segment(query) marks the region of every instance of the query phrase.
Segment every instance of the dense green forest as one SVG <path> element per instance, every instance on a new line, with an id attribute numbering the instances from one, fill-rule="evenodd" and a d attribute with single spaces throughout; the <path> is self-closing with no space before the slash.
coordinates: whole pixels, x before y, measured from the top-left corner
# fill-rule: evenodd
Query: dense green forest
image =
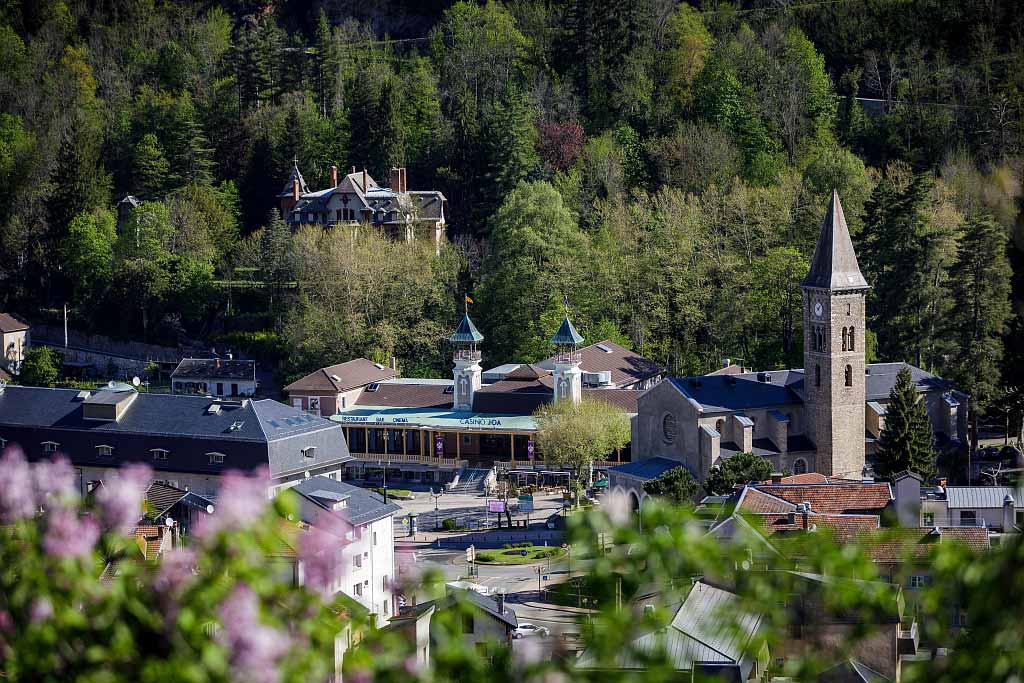
<path id="1" fill-rule="evenodd" d="M 281 365 L 286 376 L 357 355 L 399 359 L 405 374 L 447 372 L 445 334 L 454 324 L 463 291 L 472 293 L 489 363 L 542 358 L 568 295 L 577 324 L 588 339 L 614 338 L 682 373 L 707 371 L 729 356 L 758 369 L 800 364 L 799 290 L 831 190 L 838 188 L 871 290 L 869 354 L 880 360 L 904 359 L 955 378 L 985 407 L 1024 383 L 1021 308 L 1010 305 L 1024 294 L 1024 234 L 1020 221 L 1024 115 L 1024 14 L 1015 0 L 850 0 L 845 2 L 517 0 L 502 2 L 320 1 L 5 0 L 0 8 L 0 308 L 43 320 L 68 303 L 75 328 L 169 345 L 188 338 L 231 344 Z M 429 242 L 395 243 L 373 233 L 305 228 L 294 235 L 274 211 L 295 158 L 311 188 L 326 187 L 331 166 L 365 168 L 385 183 L 390 166 L 406 166 L 412 189 L 439 189 L 448 197 L 449 242 L 438 254 Z M 129 193 L 146 201 L 118 223 L 116 202 Z"/>

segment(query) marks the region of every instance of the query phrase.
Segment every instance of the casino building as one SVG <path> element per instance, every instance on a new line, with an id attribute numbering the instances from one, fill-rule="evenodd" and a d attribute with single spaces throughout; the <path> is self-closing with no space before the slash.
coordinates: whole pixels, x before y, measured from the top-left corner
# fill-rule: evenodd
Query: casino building
<path id="1" fill-rule="evenodd" d="M 638 396 L 664 376 L 663 367 L 608 340 L 587 346 L 567 316 L 551 340 L 555 355 L 537 364 L 513 363 L 483 371 L 479 346 L 484 338 L 467 313 L 448 340 L 453 346 L 453 379 L 400 378 L 389 368 L 360 359 L 316 371 L 284 389 L 296 407 L 316 407 L 322 415 L 343 426 L 352 461 L 347 464 L 346 477 L 355 480 L 379 478 L 386 466 L 388 481 L 449 482 L 459 471 L 501 469 L 538 473 L 547 471 L 533 438 L 537 429 L 533 414 L 538 407 L 553 401 L 599 398 L 622 408 L 627 414 L 635 415 Z M 601 469 L 630 460 L 628 447 L 595 466 Z"/>

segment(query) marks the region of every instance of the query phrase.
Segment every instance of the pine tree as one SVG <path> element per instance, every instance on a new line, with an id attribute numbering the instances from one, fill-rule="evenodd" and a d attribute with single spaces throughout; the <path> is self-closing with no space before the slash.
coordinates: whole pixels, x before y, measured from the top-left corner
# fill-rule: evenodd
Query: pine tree
<path id="1" fill-rule="evenodd" d="M 351 165 L 361 169 L 370 165 L 373 148 L 373 139 L 374 119 L 377 114 L 377 106 L 378 94 L 373 80 L 364 73 L 357 76 L 353 83 L 350 97 L 349 120 L 350 139 L 349 160 Z"/>
<path id="2" fill-rule="evenodd" d="M 904 470 L 916 472 L 926 480 L 936 473 L 936 456 L 933 446 L 933 436 L 925 404 L 920 398 L 908 367 L 904 366 L 897 375 L 896 383 L 890 393 L 883 428 L 877 444 L 875 472 L 881 477 L 890 477 Z"/>
<path id="3" fill-rule="evenodd" d="M 387 78 L 381 87 L 376 114 L 371 123 L 371 139 L 373 146 L 371 169 L 379 174 L 379 178 L 385 178 L 390 168 L 404 166 L 404 131 L 402 126 L 398 96 L 394 86 L 393 78 Z"/>
<path id="4" fill-rule="evenodd" d="M 148 132 L 133 149 L 134 191 L 144 198 L 151 199 L 160 197 L 166 186 L 169 170 L 169 164 L 156 136 Z"/>
<path id="5" fill-rule="evenodd" d="M 338 44 L 334 37 L 325 12 L 321 9 L 315 31 L 314 44 L 316 49 L 314 80 L 316 98 L 321 116 L 328 117 L 340 106 L 341 84 L 341 57 Z"/>
<path id="6" fill-rule="evenodd" d="M 949 335 L 956 346 L 948 373 L 959 388 L 971 395 L 970 416 L 986 409 L 998 395 L 1004 350 L 1002 335 L 1011 314 L 1011 270 L 1007 254 L 1008 235 L 989 215 L 972 219 L 966 226 L 959 246 L 957 259 L 950 272 L 950 298 L 958 303 L 950 311 Z"/>

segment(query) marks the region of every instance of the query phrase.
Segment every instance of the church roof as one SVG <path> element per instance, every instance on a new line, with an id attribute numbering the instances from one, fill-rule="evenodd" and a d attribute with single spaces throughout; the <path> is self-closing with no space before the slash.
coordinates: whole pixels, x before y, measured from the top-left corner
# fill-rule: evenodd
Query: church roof
<path id="1" fill-rule="evenodd" d="M 482 341 L 484 337 L 477 329 L 469 317 L 467 312 L 463 318 L 455 332 L 449 337 L 449 341 L 455 343 L 474 343 Z"/>
<path id="2" fill-rule="evenodd" d="M 806 287 L 834 290 L 866 289 L 868 285 L 860 270 L 841 204 L 837 193 L 834 189 L 830 204 L 824 220 L 808 274 L 800 285 Z"/>
<path id="3" fill-rule="evenodd" d="M 558 330 L 549 342 L 554 345 L 578 345 L 585 340 L 577 331 L 567 316 L 566 316 Z"/>

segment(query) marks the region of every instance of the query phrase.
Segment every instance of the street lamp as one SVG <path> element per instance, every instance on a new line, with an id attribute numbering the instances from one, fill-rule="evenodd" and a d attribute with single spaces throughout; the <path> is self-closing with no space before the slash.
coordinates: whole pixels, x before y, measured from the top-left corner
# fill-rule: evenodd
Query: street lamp
<path id="1" fill-rule="evenodd" d="M 443 488 L 436 493 L 435 494 L 433 487 L 431 487 L 430 492 L 431 497 L 434 499 L 435 507 L 435 531 L 439 530 L 438 519 L 438 501 L 439 497 L 443 494 Z"/>
<path id="2" fill-rule="evenodd" d="M 390 460 L 384 461 L 383 460 L 384 464 L 382 465 L 382 460 L 378 459 L 378 465 L 382 466 L 383 476 L 383 484 L 382 488 L 383 494 L 383 498 L 385 505 L 388 501 L 387 492 L 387 469 L 390 464 Z"/>

